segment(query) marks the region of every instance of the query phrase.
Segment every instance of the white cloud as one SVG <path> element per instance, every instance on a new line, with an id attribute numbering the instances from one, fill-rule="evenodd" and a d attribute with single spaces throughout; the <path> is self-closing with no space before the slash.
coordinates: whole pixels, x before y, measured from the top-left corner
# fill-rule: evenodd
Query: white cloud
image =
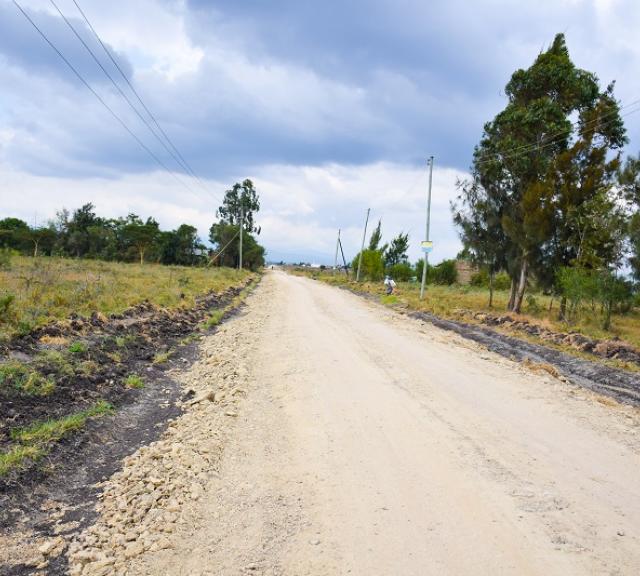
<path id="1" fill-rule="evenodd" d="M 410 254 L 412 261 L 420 257 L 418 245 L 423 236 L 426 198 L 426 168 L 413 169 L 391 164 L 380 163 L 361 166 L 330 165 L 322 167 L 267 166 L 256 171 L 254 178 L 263 208 L 258 217 L 262 230 L 261 241 L 272 254 L 311 255 L 325 262 L 332 262 L 337 229 L 341 228 L 347 258 L 352 258 L 359 248 L 366 209 L 371 208 L 370 229 L 382 218 L 384 241 L 402 231 L 410 233 L 412 244 Z M 40 223 L 54 217 L 57 210 L 64 207 L 74 209 L 88 202 L 93 202 L 99 215 L 106 217 L 124 216 L 129 212 L 155 217 L 166 230 L 185 222 L 197 226 L 202 238 L 206 238 L 219 202 L 212 194 L 220 198 L 232 182 L 205 182 L 212 193 L 189 194 L 168 175 L 159 172 L 112 179 L 74 179 L 41 177 L 14 170 L 0 165 L 1 214 L 20 217 L 31 223 L 36 216 Z M 455 180 L 464 174 L 452 169 L 436 168 L 434 172 L 432 211 L 432 238 L 435 242 L 434 260 L 453 257 L 460 248 L 451 220 L 449 201 L 455 197 Z M 197 183 L 190 181 L 191 188 L 197 190 Z"/>

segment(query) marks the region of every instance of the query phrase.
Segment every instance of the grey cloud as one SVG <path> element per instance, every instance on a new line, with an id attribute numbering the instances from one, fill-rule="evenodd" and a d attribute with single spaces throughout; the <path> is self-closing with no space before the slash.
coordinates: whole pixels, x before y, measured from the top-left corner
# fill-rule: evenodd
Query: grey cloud
<path id="1" fill-rule="evenodd" d="M 48 45 L 13 3 L 1 3 L 0 8 L 0 54 L 4 55 L 8 64 L 20 66 L 35 73 L 55 76 L 75 84 L 80 82 L 53 50 Z M 93 82 L 103 83 L 108 81 L 101 71 L 61 18 L 47 12 L 31 10 L 23 6 L 34 22 L 59 50 L 84 77 Z M 106 62 L 107 58 L 97 40 L 84 22 L 66 12 L 67 17 L 91 49 Z M 108 49 L 125 74 L 130 78 L 132 74 L 132 67 L 128 60 L 105 43 Z M 109 61 L 105 66 L 109 70 L 118 73 Z"/>

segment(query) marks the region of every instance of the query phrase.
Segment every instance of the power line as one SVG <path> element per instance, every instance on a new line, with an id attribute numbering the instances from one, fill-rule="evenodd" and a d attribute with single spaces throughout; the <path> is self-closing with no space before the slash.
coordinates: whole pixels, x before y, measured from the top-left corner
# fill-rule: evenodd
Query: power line
<path id="1" fill-rule="evenodd" d="M 14 4 L 28 21 L 51 48 L 55 52 L 86 88 L 92 93 L 114 118 L 147 153 L 157 163 L 165 170 L 173 176 L 176 180 L 190 192 L 195 194 L 195 192 L 170 169 L 127 125 L 84 78 L 78 71 L 39 27 L 16 0 L 12 0 Z"/>
<path id="2" fill-rule="evenodd" d="M 212 265 L 215 261 L 226 249 L 236 238 L 240 233 L 241 228 L 239 228 L 239 229 L 224 247 L 220 250 L 218 252 L 210 261 L 210 265 Z"/>
<path id="3" fill-rule="evenodd" d="M 157 120 L 155 116 L 146 105 L 142 98 L 109 50 L 108 49 L 77 1 L 73 0 L 74 4 L 106 54 L 120 74 L 140 104 L 146 112 L 153 123 L 180 160 L 183 166 L 200 184 L 208 193 L 209 191 L 204 183 L 195 172 Z"/>
<path id="4" fill-rule="evenodd" d="M 497 157 L 501 157 L 503 160 L 531 152 L 541 150 L 553 145 L 566 135 L 570 134 L 573 129 L 579 124 L 572 122 L 571 127 L 544 138 L 541 142 L 536 144 L 532 143 L 518 146 L 505 153 L 494 152 L 481 155 L 477 164 L 484 164 L 492 161 Z M 621 110 L 640 104 L 640 98 L 616 110 L 603 115 L 603 116 L 586 123 L 584 127 L 603 127 L 616 121 L 615 117 L 608 121 L 602 123 L 602 119 L 610 116 L 614 116 Z M 640 111 L 640 108 L 620 115 L 620 117 L 624 117 L 636 112 Z"/>
<path id="5" fill-rule="evenodd" d="M 73 25 L 63 13 L 54 0 L 50 0 L 51 5 L 52 4 L 66 24 L 81 43 L 105 75 L 125 100 L 130 107 L 147 127 L 153 135 L 182 168 L 187 169 L 181 163 L 179 159 L 156 133 L 152 128 L 147 119 L 141 114 L 102 64 L 93 51 L 88 45 Z"/>

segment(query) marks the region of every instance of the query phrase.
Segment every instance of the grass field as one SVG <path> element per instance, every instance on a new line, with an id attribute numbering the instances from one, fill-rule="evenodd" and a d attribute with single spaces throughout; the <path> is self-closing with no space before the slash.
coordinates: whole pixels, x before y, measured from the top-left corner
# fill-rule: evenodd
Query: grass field
<path id="1" fill-rule="evenodd" d="M 505 313 L 509 295 L 508 291 L 495 291 L 494 296 L 494 307 L 489 309 L 488 302 L 489 293 L 487 289 L 456 285 L 448 286 L 428 285 L 425 299 L 419 300 L 419 283 L 398 283 L 396 293 L 390 297 L 385 296 L 383 283 L 354 282 L 347 280 L 344 274 L 335 274 L 330 271 L 311 271 L 297 269 L 295 273 L 307 275 L 333 285 L 348 285 L 357 290 L 379 295 L 382 303 L 404 305 L 416 310 L 429 312 L 444 318 L 469 320 L 470 312 L 491 312 L 495 314 Z M 579 319 L 574 323 L 570 324 L 558 319 L 559 301 L 541 293 L 530 292 L 526 297 L 522 315 L 509 314 L 515 318 L 519 318 L 538 323 L 551 330 L 559 332 L 576 331 L 593 338 L 602 339 L 611 339 L 616 337 L 640 348 L 640 310 L 636 308 L 626 315 L 614 315 L 612 318 L 611 331 L 604 331 L 601 327 L 601 317 L 597 308 L 593 309 L 589 306 L 583 307 Z"/>
<path id="2" fill-rule="evenodd" d="M 0 268 L 0 341 L 8 339 L 17 334 L 24 333 L 53 320 L 68 318 L 72 313 L 87 316 L 94 312 L 105 314 L 119 313 L 131 306 L 146 300 L 163 307 L 191 306 L 198 295 L 211 291 L 221 292 L 246 280 L 252 273 L 225 268 L 198 268 L 165 266 L 150 264 L 145 265 L 42 257 L 36 259 L 27 257 L 13 257 L 8 267 Z"/>

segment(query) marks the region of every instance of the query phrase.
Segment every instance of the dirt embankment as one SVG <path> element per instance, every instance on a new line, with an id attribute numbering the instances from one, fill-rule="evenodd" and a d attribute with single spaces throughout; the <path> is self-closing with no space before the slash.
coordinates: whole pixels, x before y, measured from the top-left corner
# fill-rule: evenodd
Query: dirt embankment
<path id="1" fill-rule="evenodd" d="M 194 307 L 168 311 L 145 303 L 108 318 L 95 314 L 89 318 L 76 317 L 44 327 L 10 343 L 3 351 L 3 364 L 18 364 L 54 384 L 53 390 L 46 395 L 20 394 L 8 387 L 0 390 L 0 451 L 9 451 L 16 443 L 11 431 L 25 429 L 47 420 L 58 421 L 83 410 L 100 400 L 109 402 L 116 410 L 106 418 L 87 421 L 82 430 L 66 434 L 47 445 L 45 455 L 33 461 L 27 460 L 14 470 L 0 478 L 0 529 L 7 534 L 29 534 L 31 544 L 42 538 L 69 535 L 87 525 L 94 516 L 93 507 L 98 490 L 95 484 L 117 470 L 122 459 L 140 446 L 151 442 L 161 434 L 170 419 L 180 413 L 179 403 L 184 395 L 173 373 L 190 365 L 197 355 L 196 342 L 212 329 L 202 324 L 213 312 L 225 318 L 235 313 L 233 305 L 246 284 L 219 294 L 210 293 L 199 299 Z M 65 555 L 53 555 L 46 568 L 49 574 L 66 574 Z M 20 562 L 3 568 L 0 554 L 0 574 L 29 574 L 34 567 Z M 127 378 L 133 375 L 140 377 L 141 387 L 127 387 Z"/>
<path id="2" fill-rule="evenodd" d="M 539 338 L 544 341 L 564 346 L 568 346 L 584 353 L 591 354 L 597 357 L 607 359 L 613 359 L 631 363 L 640 366 L 640 350 L 627 343 L 621 341 L 615 338 L 608 340 L 590 338 L 577 332 L 556 332 L 538 324 L 508 315 L 500 315 L 478 312 L 464 311 L 470 314 L 473 319 L 485 325 L 495 327 L 501 327 L 511 330 L 515 330 Z"/>

